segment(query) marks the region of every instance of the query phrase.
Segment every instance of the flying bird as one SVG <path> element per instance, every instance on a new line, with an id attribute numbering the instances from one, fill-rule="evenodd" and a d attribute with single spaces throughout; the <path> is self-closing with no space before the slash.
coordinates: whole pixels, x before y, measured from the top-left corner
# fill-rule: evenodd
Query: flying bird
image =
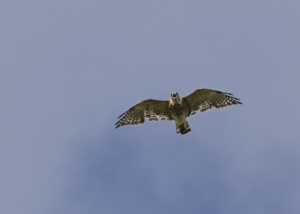
<path id="1" fill-rule="evenodd" d="M 210 109 L 214 107 L 219 109 L 230 105 L 237 104 L 242 104 L 238 98 L 233 97 L 233 94 L 205 88 L 201 88 L 196 90 L 188 96 L 182 97 L 176 92 L 171 93 L 171 100 L 161 100 L 147 99 L 137 104 L 124 113 L 119 116 L 119 121 L 115 124 L 115 128 L 126 125 L 132 125 L 143 124 L 146 117 L 151 121 L 157 121 L 158 119 L 165 120 L 174 120 L 176 128 L 177 133 L 183 135 L 189 133 L 191 130 L 187 121 L 186 118 L 192 115 L 196 114 L 197 111 L 203 112 Z"/>

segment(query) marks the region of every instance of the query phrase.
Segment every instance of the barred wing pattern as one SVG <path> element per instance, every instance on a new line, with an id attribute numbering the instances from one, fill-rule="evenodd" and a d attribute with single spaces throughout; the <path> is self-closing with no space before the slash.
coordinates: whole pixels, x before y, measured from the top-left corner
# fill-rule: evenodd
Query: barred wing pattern
<path id="1" fill-rule="evenodd" d="M 189 116 L 195 114 L 199 109 L 202 113 L 203 112 L 212 108 L 213 107 L 218 108 L 222 108 L 230 105 L 237 104 L 242 104 L 239 100 L 239 99 L 232 96 L 234 95 L 229 93 L 208 89 L 202 88 L 204 89 L 198 89 L 189 95 L 185 97 L 183 97 L 183 99 L 187 104 L 190 108 L 190 112 Z"/>
<path id="2" fill-rule="evenodd" d="M 170 121 L 171 117 L 168 106 L 169 106 L 169 101 L 165 100 L 159 100 L 147 99 L 137 104 L 124 113 L 119 116 L 119 121 L 115 124 L 116 128 L 126 125 L 133 125 L 140 124 L 144 123 L 145 119 L 145 117 L 149 118 L 150 121 L 153 120 L 157 121 L 159 119 L 164 120 L 168 119 Z"/>

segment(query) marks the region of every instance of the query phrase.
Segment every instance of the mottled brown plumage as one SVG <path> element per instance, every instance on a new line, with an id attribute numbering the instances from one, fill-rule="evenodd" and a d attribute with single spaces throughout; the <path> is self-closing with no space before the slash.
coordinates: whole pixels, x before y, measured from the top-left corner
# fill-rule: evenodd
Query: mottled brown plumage
<path id="1" fill-rule="evenodd" d="M 160 100 L 148 99 L 141 102 L 137 104 L 124 113 L 118 117 L 119 121 L 115 124 L 117 129 L 119 126 L 129 125 L 143 124 L 146 116 L 150 120 L 174 120 L 175 122 L 177 133 L 185 134 L 191 131 L 187 122 L 186 118 L 194 114 L 199 110 L 199 111 L 203 112 L 213 107 L 220 108 L 235 104 L 242 104 L 239 99 L 234 97 L 229 93 L 218 91 L 210 89 L 198 89 L 194 91 L 194 92 L 187 96 L 182 98 L 179 96 L 177 92 L 171 94 L 171 100 Z"/>
<path id="2" fill-rule="evenodd" d="M 119 126 L 130 125 L 135 125 L 144 123 L 145 119 L 145 117 L 149 118 L 150 121 L 154 120 L 156 121 L 159 119 L 164 120 L 169 119 L 167 120 L 171 120 L 171 115 L 168 107 L 169 103 L 168 101 L 164 101 L 151 99 L 147 99 L 137 104 L 124 113 L 119 116 L 120 120 L 115 124 L 117 129 Z"/>

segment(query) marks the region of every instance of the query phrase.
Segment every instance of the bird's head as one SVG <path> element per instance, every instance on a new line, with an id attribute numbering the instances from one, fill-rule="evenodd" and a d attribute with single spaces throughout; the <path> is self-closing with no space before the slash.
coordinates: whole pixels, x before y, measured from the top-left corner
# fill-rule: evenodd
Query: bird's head
<path id="1" fill-rule="evenodd" d="M 171 100 L 172 100 L 174 104 L 180 104 L 181 103 L 181 99 L 178 93 L 177 92 L 173 92 L 172 94 L 171 92 Z"/>

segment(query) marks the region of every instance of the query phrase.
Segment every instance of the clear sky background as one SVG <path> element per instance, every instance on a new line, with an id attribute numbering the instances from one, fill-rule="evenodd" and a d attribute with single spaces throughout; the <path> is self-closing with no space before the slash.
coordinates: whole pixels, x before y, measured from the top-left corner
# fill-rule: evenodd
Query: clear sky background
<path id="1" fill-rule="evenodd" d="M 135 0 L 92 0 L 88 1 L 70 0 L 1 0 L 0 6 L 0 213 L 11 214 L 95 213 L 112 214 L 124 213 L 137 214 L 223 213 L 227 214 L 300 213 L 300 131 L 299 117 L 300 94 L 300 0 L 254 0 L 250 1 L 224 0 L 155 0 L 151 1 Z M 183 96 L 203 87 L 234 93 L 245 104 L 197 114 L 188 119 L 192 132 L 185 136 L 177 135 L 174 122 L 147 122 L 143 125 L 113 128 L 118 116 L 136 103 L 146 98 L 169 99 L 170 93 L 176 91 Z"/>

